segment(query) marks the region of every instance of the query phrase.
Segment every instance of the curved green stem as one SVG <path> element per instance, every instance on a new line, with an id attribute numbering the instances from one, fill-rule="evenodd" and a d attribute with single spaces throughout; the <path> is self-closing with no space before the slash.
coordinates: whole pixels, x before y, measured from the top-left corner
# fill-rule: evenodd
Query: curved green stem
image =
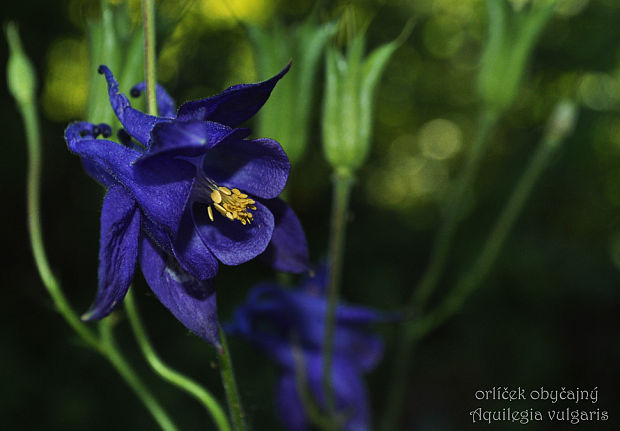
<path id="1" fill-rule="evenodd" d="M 241 401 L 239 396 L 230 353 L 224 332 L 220 327 L 219 332 L 222 345 L 218 352 L 219 367 L 223 385 L 225 390 L 228 405 L 230 412 L 231 420 L 234 431 L 246 431 L 245 415 Z"/>
<path id="2" fill-rule="evenodd" d="M 93 330 L 83 323 L 68 302 L 58 282 L 52 272 L 46 255 L 42 235 L 40 204 L 40 188 L 42 157 L 42 150 L 39 121 L 33 93 L 27 98 L 17 98 L 18 106 L 24 122 L 28 152 L 27 195 L 28 230 L 36 267 L 41 277 L 44 286 L 50 295 L 57 310 L 69 325 L 86 344 L 104 356 L 110 362 L 143 402 L 160 426 L 165 431 L 176 431 L 176 427 L 142 382 L 138 378 L 115 346 L 111 330 L 108 326 L 109 322 L 101 324 L 101 336 L 97 335 Z M 13 42 L 11 49 L 11 55 L 26 55 L 21 52 L 14 52 L 21 49 L 16 30 L 11 27 Z"/>
<path id="3" fill-rule="evenodd" d="M 392 381 L 392 390 L 388 397 L 384 419 L 381 429 L 385 431 L 394 429 L 402 406 L 407 374 L 415 344 L 432 330 L 444 322 L 460 309 L 467 298 L 482 282 L 497 259 L 498 255 L 536 182 L 559 145 L 572 130 L 575 119 L 575 106 L 568 102 L 560 102 L 552 116 L 546 133 L 531 159 L 499 216 L 471 270 L 459 277 L 457 284 L 439 306 L 415 323 L 404 328 L 396 356 Z"/>
<path id="4" fill-rule="evenodd" d="M 465 205 L 465 200 L 472 185 L 479 168 L 480 162 L 487 147 L 489 134 L 497 120 L 498 114 L 494 111 L 484 110 L 481 114 L 480 123 L 477 135 L 469 152 L 463 169 L 448 197 L 444 211 L 444 219 L 435 237 L 428 266 L 421 280 L 410 298 L 410 304 L 420 311 L 424 309 L 429 298 L 436 287 L 445 267 L 456 231 L 462 218 Z"/>
<path id="5" fill-rule="evenodd" d="M 322 387 L 325 397 L 327 410 L 331 416 L 335 417 L 335 403 L 332 382 L 332 370 L 336 313 L 338 303 L 346 234 L 346 223 L 350 194 L 354 181 L 354 175 L 348 171 L 335 171 L 333 178 L 333 197 L 329 244 L 329 264 L 327 294 L 327 308 L 325 318 L 325 329 L 323 343 L 322 370 Z"/>
<path id="6" fill-rule="evenodd" d="M 483 110 L 480 117 L 480 123 L 477 134 L 467 156 L 463 169 L 448 196 L 444 212 L 444 218 L 435 237 L 428 265 L 422 278 L 411 295 L 409 302 L 410 307 L 415 308 L 417 312 L 422 312 L 427 302 L 437 285 L 446 265 L 456 230 L 463 216 L 463 210 L 468 191 L 472 185 L 488 142 L 488 137 L 498 118 L 498 112 L 487 110 Z M 403 327 L 398 341 L 393 364 L 389 388 L 385 404 L 386 408 L 381 425 L 381 431 L 389 431 L 394 429 L 397 422 L 397 417 L 402 408 L 408 371 L 413 351 L 413 345 L 418 337 L 415 329 L 409 325 Z"/>
<path id="7" fill-rule="evenodd" d="M 142 0 L 142 7 L 145 47 L 145 68 L 146 88 L 147 112 L 152 115 L 157 115 L 156 88 L 155 48 L 155 17 L 154 0 Z"/>
<path id="8" fill-rule="evenodd" d="M 153 396 L 122 355 L 116 345 L 113 334 L 112 327 L 113 323 L 110 316 L 99 323 L 101 339 L 100 338 L 104 356 L 107 358 L 117 371 L 134 391 L 152 415 L 163 431 L 177 431 L 177 428 L 162 407 Z"/>
<path id="9" fill-rule="evenodd" d="M 296 339 L 291 343 L 292 347 L 292 353 L 295 364 L 295 378 L 296 388 L 305 412 L 312 423 L 319 429 L 325 431 L 329 431 L 338 425 L 334 418 L 326 417 L 322 413 L 320 408 L 313 399 L 308 383 L 307 375 L 307 369 L 302 350 Z"/>
<path id="10" fill-rule="evenodd" d="M 130 324 L 143 354 L 152 369 L 163 379 L 194 397 L 198 401 L 203 404 L 207 411 L 212 417 L 215 423 L 220 431 L 230 431 L 231 429 L 225 413 L 215 398 L 205 389 L 200 385 L 192 380 L 166 365 L 158 356 L 150 342 L 139 315 L 133 296 L 132 290 L 130 289 L 124 301 Z"/>
<path id="11" fill-rule="evenodd" d="M 575 114 L 574 107 L 566 102 L 561 102 L 552 116 L 547 132 L 529 162 L 491 231 L 483 247 L 481 252 L 469 271 L 460 277 L 455 287 L 443 301 L 436 308 L 417 323 L 415 332 L 420 338 L 444 322 L 460 309 L 465 300 L 479 287 L 497 259 L 498 255 L 535 184 L 554 153 L 572 129 Z M 571 118 L 566 119 L 562 117 L 567 115 Z"/>
<path id="12" fill-rule="evenodd" d="M 57 310 L 77 334 L 91 347 L 100 351 L 99 341 L 95 333 L 80 320 L 77 314 L 69 304 L 49 266 L 43 243 L 40 215 L 40 184 L 42 160 L 41 142 L 37 112 L 33 101 L 19 105 L 24 122 L 28 147 L 27 201 L 28 223 L 31 245 L 36 265 L 44 285 L 51 297 Z"/>

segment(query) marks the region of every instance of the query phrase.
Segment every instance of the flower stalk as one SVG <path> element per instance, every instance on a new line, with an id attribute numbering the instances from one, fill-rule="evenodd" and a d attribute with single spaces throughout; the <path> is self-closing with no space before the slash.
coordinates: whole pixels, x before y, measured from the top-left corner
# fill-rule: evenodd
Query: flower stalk
<path id="1" fill-rule="evenodd" d="M 209 392 L 200 385 L 188 377 L 171 368 L 160 359 L 157 353 L 151 344 L 138 312 L 133 296 L 132 289 L 130 289 L 124 301 L 129 321 L 140 348 L 144 356 L 151 367 L 161 378 L 189 394 L 202 404 L 203 404 L 207 411 L 212 417 L 219 431 L 230 431 L 231 428 L 226 415 L 217 401 Z"/>
<path id="2" fill-rule="evenodd" d="M 219 331 L 221 342 L 221 347 L 218 351 L 218 360 L 222 382 L 224 387 L 232 425 L 234 431 L 242 431 L 246 430 L 246 423 L 244 410 L 239 397 L 237 385 L 234 373 L 232 360 L 224 331 L 220 327 Z"/>
<path id="3" fill-rule="evenodd" d="M 448 259 L 455 233 L 462 218 L 467 196 L 468 196 L 479 168 L 481 160 L 487 148 L 490 133 L 496 123 L 499 116 L 496 111 L 488 110 L 483 110 L 480 116 L 480 123 L 476 137 L 470 150 L 461 173 L 448 196 L 444 211 L 444 218 L 433 243 L 432 250 L 428 266 L 420 282 L 412 294 L 409 303 L 411 307 L 415 307 L 417 311 L 422 311 L 439 281 Z"/>
<path id="4" fill-rule="evenodd" d="M 469 151 L 462 171 L 448 196 L 444 211 L 444 218 L 435 237 L 429 262 L 424 274 L 409 299 L 409 306 L 420 313 L 424 310 L 427 302 L 438 283 L 447 263 L 454 237 L 459 224 L 463 217 L 463 210 L 465 206 L 465 199 L 472 185 L 479 168 L 480 162 L 489 142 L 489 136 L 499 116 L 496 111 L 483 110 L 480 116 L 478 132 Z M 381 426 L 381 430 L 386 431 L 394 429 L 398 415 L 401 410 L 404 396 L 407 372 L 418 336 L 414 327 L 410 325 L 403 328 L 397 344 L 397 349 L 395 353 L 386 405 L 386 409 Z"/>
<path id="5" fill-rule="evenodd" d="M 328 254 L 329 252 L 327 298 L 327 309 L 325 319 L 325 328 L 323 344 L 322 387 L 325 397 L 327 410 L 333 417 L 335 410 L 335 405 L 332 381 L 332 372 L 334 344 L 334 333 L 337 307 L 340 289 L 346 234 L 346 224 L 351 191 L 354 181 L 354 176 L 348 169 L 335 170 L 333 178 L 333 197 L 330 232 Z"/>
<path id="6" fill-rule="evenodd" d="M 125 359 L 116 344 L 113 333 L 113 326 L 114 322 L 109 318 L 99 322 L 100 336 L 100 343 L 103 349 L 105 356 L 138 396 L 150 412 L 163 431 L 177 431 L 178 429 L 174 424 L 164 409 L 154 397 Z"/>
<path id="7" fill-rule="evenodd" d="M 16 100 L 24 122 L 28 153 L 27 193 L 28 230 L 36 267 L 46 289 L 50 295 L 55 307 L 64 319 L 84 342 L 103 356 L 110 362 L 145 405 L 163 431 L 177 431 L 176 427 L 168 415 L 127 362 L 115 344 L 111 327 L 109 322 L 102 322 L 99 336 L 82 322 L 67 300 L 50 267 L 45 251 L 42 233 L 40 206 L 40 191 L 42 156 L 42 150 L 39 120 L 35 100 L 35 92 L 36 82 L 34 68 L 23 51 L 16 26 L 10 22 L 5 29 L 9 43 L 10 53 L 8 72 L 9 87 Z"/>
<path id="8" fill-rule="evenodd" d="M 576 118 L 576 107 L 572 102 L 562 101 L 557 104 L 551 117 L 546 133 L 508 200 L 487 239 L 477 259 L 469 271 L 459 277 L 457 285 L 439 305 L 416 324 L 417 328 L 415 332 L 420 338 L 441 324 L 459 310 L 464 302 L 481 284 L 495 262 L 502 247 L 521 211 L 537 180 L 561 144 L 572 131 Z"/>
<path id="9" fill-rule="evenodd" d="M 544 136 L 500 214 L 483 247 L 481 252 L 469 271 L 459 277 L 456 285 L 437 307 L 416 321 L 404 328 L 395 358 L 391 384 L 391 391 L 388 395 L 385 414 L 381 427 L 384 431 L 395 429 L 404 398 L 407 371 L 417 342 L 452 316 L 460 309 L 465 301 L 482 283 L 492 267 L 537 180 L 561 144 L 572 131 L 576 117 L 576 108 L 571 102 L 563 101 L 557 104 Z"/>
<path id="10" fill-rule="evenodd" d="M 157 115 L 156 86 L 155 50 L 155 19 L 154 0 L 142 0 L 142 7 L 144 36 L 145 58 L 146 99 L 147 101 L 147 112 L 152 115 Z"/>

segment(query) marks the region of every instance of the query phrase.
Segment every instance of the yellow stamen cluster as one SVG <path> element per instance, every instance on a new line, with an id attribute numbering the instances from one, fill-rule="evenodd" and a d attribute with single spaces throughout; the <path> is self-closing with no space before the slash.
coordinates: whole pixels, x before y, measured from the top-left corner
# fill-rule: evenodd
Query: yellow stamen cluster
<path id="1" fill-rule="evenodd" d="M 234 188 L 231 190 L 226 187 L 220 186 L 212 190 L 210 197 L 213 202 L 213 207 L 222 215 L 226 217 L 230 220 L 239 220 L 243 225 L 250 224 L 253 220 L 253 214 L 247 210 L 256 210 L 255 201 L 249 198 L 247 194 L 241 193 L 238 189 Z M 212 206 L 207 206 L 208 215 L 211 221 L 214 221 Z"/>

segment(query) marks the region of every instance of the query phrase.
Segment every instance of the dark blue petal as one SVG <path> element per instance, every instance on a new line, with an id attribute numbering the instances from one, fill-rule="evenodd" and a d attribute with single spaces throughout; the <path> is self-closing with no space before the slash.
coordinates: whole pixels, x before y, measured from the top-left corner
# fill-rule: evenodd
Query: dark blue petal
<path id="1" fill-rule="evenodd" d="M 283 365 L 290 360 L 286 351 L 282 352 L 278 342 L 271 340 L 274 334 L 281 338 L 281 342 L 288 343 L 292 338 L 296 339 L 305 350 L 319 352 L 322 348 L 324 333 L 324 323 L 327 306 L 325 299 L 294 290 L 284 289 L 274 285 L 265 284 L 254 287 L 250 292 L 246 304 L 237 310 L 234 321 L 237 332 L 251 340 L 262 348 Z M 358 318 L 367 316 L 368 309 L 340 304 L 337 309 L 337 318 L 334 339 L 335 355 L 349 358 L 351 365 L 362 370 L 371 369 L 377 364 L 383 354 L 383 345 L 380 339 L 368 332 L 368 320 Z M 373 313 L 373 321 L 377 319 L 378 313 Z M 352 314 L 355 319 L 347 320 Z"/>
<path id="2" fill-rule="evenodd" d="M 223 263 L 227 265 L 237 265 L 253 259 L 265 250 L 271 238 L 274 227 L 274 221 L 273 216 L 267 208 L 258 202 L 255 202 L 257 209 L 251 211 L 253 215 L 253 223 L 243 226 L 238 220 L 232 221 L 214 211 L 214 222 L 209 220 L 205 205 L 195 205 L 193 213 L 197 230 L 204 243 L 215 256 Z"/>
<path id="3" fill-rule="evenodd" d="M 311 295 L 318 296 L 324 296 L 329 282 L 327 266 L 327 262 L 323 262 L 314 269 L 312 273 L 305 276 L 301 282 L 300 286 L 300 290 Z"/>
<path id="4" fill-rule="evenodd" d="M 217 260 L 205 245 L 195 229 L 190 207 L 188 207 L 185 212 L 181 222 L 178 235 L 176 239 L 172 244 L 173 252 L 183 269 L 187 271 L 194 277 L 200 280 L 213 278 L 217 274 L 218 266 Z"/>
<path id="5" fill-rule="evenodd" d="M 280 199 L 260 201 L 271 211 L 274 217 L 274 231 L 270 242 L 266 250 L 259 258 L 279 271 L 297 273 L 308 271 L 309 267 L 308 258 L 308 251 L 306 237 L 300 222 L 292 209 Z"/>
<path id="6" fill-rule="evenodd" d="M 191 119 L 205 121 L 205 120 L 218 122 L 231 127 L 234 127 L 244 122 L 250 118 L 262 107 L 269 97 L 277 82 L 287 73 L 290 68 L 291 63 L 289 62 L 282 71 L 270 79 L 259 83 L 235 85 L 212 97 L 188 102 L 182 105 L 178 112 L 178 118 L 185 120 Z"/>
<path id="7" fill-rule="evenodd" d="M 360 372 L 353 366 L 345 360 L 335 356 L 332 369 L 332 384 L 336 401 L 337 412 L 344 418 L 345 425 L 343 430 L 350 431 L 366 431 L 370 428 L 369 416 L 370 418 L 366 389 Z M 322 387 L 323 364 L 321 354 L 304 354 L 309 387 L 319 405 L 325 408 Z"/>
<path id="8" fill-rule="evenodd" d="M 106 172 L 118 182 L 124 185 L 136 200 L 144 213 L 153 223 L 162 227 L 172 238 L 176 236 L 182 214 L 189 197 L 195 172 L 195 168 L 189 164 L 180 164 L 169 161 L 160 164 L 158 170 L 143 169 L 135 170 L 132 164 L 142 153 L 111 141 L 90 139 L 75 142 L 69 141 L 69 149 L 89 161 L 97 165 L 102 171 Z"/>
<path id="9" fill-rule="evenodd" d="M 160 169 L 157 165 L 162 159 L 167 160 L 177 157 L 195 157 L 205 153 L 216 144 L 229 139 L 242 139 L 249 135 L 249 129 L 233 129 L 218 123 L 199 121 L 176 121 L 167 123 L 161 123 L 155 126 L 152 132 L 151 148 L 136 162 L 142 166 L 150 166 L 154 169 Z"/>
<path id="10" fill-rule="evenodd" d="M 211 178 L 219 184 L 232 188 L 237 188 L 249 194 L 260 198 L 269 199 L 277 197 L 281 192 L 286 184 L 290 168 L 290 164 L 286 154 L 279 143 L 270 139 L 258 139 L 254 140 L 225 140 L 206 153 L 203 163 L 203 168 L 207 176 Z"/>
<path id="11" fill-rule="evenodd" d="M 176 104 L 172 97 L 168 93 L 162 85 L 156 84 L 156 99 L 158 111 L 158 116 L 168 117 L 172 118 L 176 116 Z M 137 84 L 131 88 L 130 93 L 132 97 L 139 97 L 142 92 L 146 90 L 146 83 L 142 82 Z"/>
<path id="12" fill-rule="evenodd" d="M 82 320 L 89 320 L 100 319 L 106 316 L 124 299 L 133 277 L 137 261 L 140 227 L 140 213 L 133 198 L 126 191 L 122 186 L 117 185 L 110 188 L 104 200 L 101 216 L 101 228 L 99 258 L 99 285 L 96 298 L 89 311 L 82 316 Z"/>
<path id="13" fill-rule="evenodd" d="M 141 244 L 140 261 L 142 271 L 147 282 L 154 293 L 164 306 L 168 308 L 176 318 L 190 330 L 217 348 L 220 348 L 215 290 L 213 280 L 198 280 L 180 267 L 173 257 L 167 255 L 155 247 L 148 238 L 144 237 Z"/>
<path id="14" fill-rule="evenodd" d="M 65 131 L 65 137 L 70 151 L 75 152 L 74 149 L 78 146 L 78 142 L 85 140 L 91 140 L 95 139 L 99 133 L 94 132 L 101 132 L 101 125 L 98 126 L 87 122 L 77 122 L 69 125 Z M 83 167 L 89 175 L 105 187 L 109 187 L 116 184 L 116 180 L 98 165 L 86 159 L 82 159 Z"/>
<path id="15" fill-rule="evenodd" d="M 108 85 L 108 91 L 111 105 L 117 117 L 127 132 L 142 144 L 147 147 L 149 147 L 150 133 L 155 124 L 161 122 L 170 121 L 170 119 L 165 117 L 155 117 L 144 113 L 131 107 L 129 100 L 125 95 L 119 92 L 118 84 L 112 73 L 105 65 L 99 66 L 99 72 L 104 74 Z"/>
<path id="16" fill-rule="evenodd" d="M 296 383 L 294 372 L 289 372 L 282 373 L 277 383 L 276 394 L 276 401 L 277 415 L 282 422 L 285 429 L 289 431 L 306 431 L 308 428 L 308 424 Z"/>

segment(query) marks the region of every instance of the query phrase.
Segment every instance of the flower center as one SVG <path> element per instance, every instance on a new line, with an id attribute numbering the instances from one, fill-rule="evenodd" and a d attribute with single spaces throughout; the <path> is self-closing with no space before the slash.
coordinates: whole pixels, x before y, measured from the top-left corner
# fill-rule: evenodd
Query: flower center
<path id="1" fill-rule="evenodd" d="M 213 180 L 205 176 L 200 176 L 198 184 L 200 191 L 200 200 L 206 203 L 210 203 L 207 207 L 207 212 L 210 220 L 214 222 L 214 215 L 212 207 L 231 221 L 238 220 L 244 225 L 249 224 L 253 221 L 253 214 L 248 210 L 256 210 L 255 201 L 249 198 L 247 194 L 242 193 L 236 188 L 230 189 L 226 187 L 217 185 Z"/>

